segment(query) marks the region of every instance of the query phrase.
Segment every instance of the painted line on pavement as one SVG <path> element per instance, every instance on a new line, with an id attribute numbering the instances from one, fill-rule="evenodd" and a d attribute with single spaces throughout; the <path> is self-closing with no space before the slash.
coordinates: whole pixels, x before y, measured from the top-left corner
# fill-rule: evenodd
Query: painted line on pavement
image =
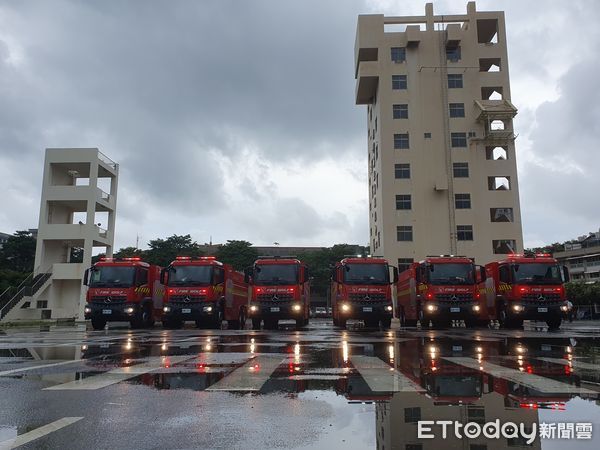
<path id="1" fill-rule="evenodd" d="M 544 393 L 565 394 L 590 394 L 597 395 L 598 392 L 583 388 L 581 388 L 549 378 L 540 376 L 535 374 L 531 374 L 514 369 L 490 363 L 486 361 L 480 362 L 472 358 L 466 357 L 444 357 L 443 359 L 461 366 L 478 371 L 482 371 L 495 377 L 507 380 L 536 390 Z"/>
<path id="2" fill-rule="evenodd" d="M 352 364 L 368 385 L 372 392 L 423 392 L 424 389 L 377 357 L 363 356 L 358 355 L 350 358 Z"/>
<path id="3" fill-rule="evenodd" d="M 205 390 L 208 391 L 243 391 L 248 392 L 255 391 L 259 391 L 265 382 L 270 378 L 272 374 L 286 359 L 279 356 L 272 356 L 262 355 L 251 359 L 243 365 L 234 370 L 216 383 Z"/>
<path id="4" fill-rule="evenodd" d="M 74 359 L 76 360 L 71 360 L 39 365 L 26 367 L 13 369 L 0 372 L 0 376 L 4 376 L 11 375 L 16 373 L 50 367 L 54 367 L 64 365 L 80 362 L 83 361 L 80 359 Z"/>
<path id="5" fill-rule="evenodd" d="M 97 390 L 126 380 L 141 375 L 158 370 L 166 366 L 167 362 L 171 366 L 196 357 L 194 355 L 180 356 L 158 357 L 149 358 L 148 362 L 131 366 L 117 368 L 107 372 L 97 375 L 45 388 L 44 390 Z"/>
<path id="6" fill-rule="evenodd" d="M 77 422 L 84 417 L 65 417 L 58 420 L 13 438 L 0 443 L 0 450 L 16 448 L 38 439 L 67 426 Z"/>

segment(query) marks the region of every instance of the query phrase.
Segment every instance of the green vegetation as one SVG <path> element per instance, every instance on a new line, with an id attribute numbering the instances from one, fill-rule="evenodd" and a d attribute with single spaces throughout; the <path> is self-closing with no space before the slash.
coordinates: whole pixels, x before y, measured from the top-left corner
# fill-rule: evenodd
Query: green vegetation
<path id="1" fill-rule="evenodd" d="M 574 305 L 588 305 L 596 303 L 600 303 L 600 283 L 588 284 L 581 282 L 570 282 L 565 284 L 565 286 L 567 297 Z"/>
<path id="2" fill-rule="evenodd" d="M 22 282 L 33 270 L 34 266 L 36 241 L 29 231 L 16 231 L 14 235 L 9 237 L 7 241 L 0 250 L 0 293 L 11 286 L 16 286 Z"/>

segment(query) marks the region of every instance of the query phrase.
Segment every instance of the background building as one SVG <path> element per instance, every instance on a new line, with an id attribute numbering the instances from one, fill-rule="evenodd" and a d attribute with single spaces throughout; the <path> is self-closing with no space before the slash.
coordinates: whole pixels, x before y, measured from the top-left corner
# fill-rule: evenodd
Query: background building
<path id="1" fill-rule="evenodd" d="M 518 110 L 511 104 L 504 12 L 476 12 L 475 2 L 468 2 L 466 15 L 435 16 L 432 4 L 426 4 L 426 16 L 388 17 L 381 15 L 361 15 L 358 19 L 355 50 L 356 104 L 367 105 L 371 253 L 399 263 L 401 269 L 411 261 L 438 254 L 457 254 L 474 257 L 479 264 L 502 258 L 504 254 L 523 251 L 520 207 L 512 120 Z"/>
<path id="2" fill-rule="evenodd" d="M 556 252 L 552 255 L 561 263 L 568 267 L 571 277 L 575 281 L 596 282 L 600 282 L 600 228 L 598 232 L 592 232 L 588 235 L 579 237 L 576 242 L 564 243 L 565 251 Z"/>

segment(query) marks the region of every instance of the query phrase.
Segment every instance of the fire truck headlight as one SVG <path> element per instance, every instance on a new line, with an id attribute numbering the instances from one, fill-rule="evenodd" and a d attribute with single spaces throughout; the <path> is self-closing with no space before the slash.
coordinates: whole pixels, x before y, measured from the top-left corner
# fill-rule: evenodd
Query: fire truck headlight
<path id="1" fill-rule="evenodd" d="M 560 307 L 561 311 L 566 312 L 570 309 L 568 307 L 567 305 L 563 305 Z"/>
<path id="2" fill-rule="evenodd" d="M 254 305 L 251 305 L 249 309 L 252 312 L 257 312 L 258 310 L 258 306 Z"/>
<path id="3" fill-rule="evenodd" d="M 85 306 L 84 311 L 85 314 L 88 314 L 92 312 L 92 311 L 91 307 L 87 306 Z"/>
<path id="4" fill-rule="evenodd" d="M 394 308 L 390 305 L 389 305 L 385 307 L 386 311 L 391 312 L 393 309 Z"/>
<path id="5" fill-rule="evenodd" d="M 169 306 L 164 306 L 163 308 L 163 312 L 167 313 L 171 311 L 171 307 Z"/>
<path id="6" fill-rule="evenodd" d="M 430 304 L 426 306 L 426 310 L 430 312 L 435 312 L 437 308 L 436 305 Z"/>
<path id="7" fill-rule="evenodd" d="M 125 313 L 130 314 L 134 313 L 135 310 L 134 307 L 128 307 L 124 309 Z"/>
<path id="8" fill-rule="evenodd" d="M 480 307 L 479 305 L 474 305 L 473 307 L 473 311 L 475 312 L 479 312 L 481 308 Z"/>
<path id="9" fill-rule="evenodd" d="M 514 305 L 513 306 L 513 310 L 516 312 L 520 312 L 524 310 L 524 307 L 522 305 L 516 304 Z"/>
<path id="10" fill-rule="evenodd" d="M 299 304 L 294 304 L 292 307 L 293 311 L 298 312 L 300 312 L 302 308 L 303 307 Z"/>
<path id="11" fill-rule="evenodd" d="M 345 312 L 349 312 L 351 308 L 350 309 L 350 305 L 346 304 L 342 304 L 341 307 L 342 311 Z"/>
<path id="12" fill-rule="evenodd" d="M 213 308 L 212 306 L 204 306 L 203 309 L 204 312 L 212 312 Z"/>

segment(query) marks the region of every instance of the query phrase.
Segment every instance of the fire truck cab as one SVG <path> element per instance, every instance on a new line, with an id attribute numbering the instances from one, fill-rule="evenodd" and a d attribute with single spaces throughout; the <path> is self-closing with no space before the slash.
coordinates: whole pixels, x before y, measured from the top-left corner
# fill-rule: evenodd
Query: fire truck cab
<path id="1" fill-rule="evenodd" d="M 84 272 L 84 285 L 88 286 L 84 311 L 85 320 L 91 319 L 92 325 L 95 330 L 103 330 L 108 321 L 129 321 L 132 328 L 151 327 L 156 320 L 161 320 L 162 314 L 164 289 L 160 282 L 160 267 L 143 262 L 138 256 L 128 258 L 102 258 Z"/>
<path id="2" fill-rule="evenodd" d="M 163 326 L 170 328 L 179 328 L 187 321 L 194 321 L 198 328 L 209 328 L 220 329 L 223 320 L 227 320 L 229 329 L 244 329 L 246 318 L 247 287 L 242 273 L 235 271 L 231 265 L 220 262 L 213 256 L 198 257 L 184 256 L 178 256 L 170 265 L 161 272 L 161 280 L 166 287 L 165 302 L 163 309 Z"/>
<path id="3" fill-rule="evenodd" d="M 485 267 L 488 279 L 482 283 L 480 291 L 485 293 L 486 299 L 486 304 L 489 314 L 497 320 L 502 328 L 521 328 L 524 320 L 540 320 L 545 321 L 550 329 L 559 329 L 563 318 L 569 310 L 564 287 L 564 283 L 569 281 L 568 268 L 559 265 L 557 260 L 553 258 L 548 254 L 538 254 L 534 256 L 526 256 L 518 254 L 514 254 L 501 261 L 488 263 Z"/>
<path id="4" fill-rule="evenodd" d="M 252 266 L 247 268 L 245 272 L 245 281 L 250 285 L 248 291 L 248 316 L 252 319 L 253 329 L 258 330 L 264 320 L 264 329 L 277 329 L 279 320 L 295 320 L 297 329 L 305 326 L 309 323 L 310 305 L 310 284 L 307 266 L 294 256 L 260 256 Z"/>
<path id="5" fill-rule="evenodd" d="M 403 326 L 416 326 L 418 320 L 423 328 L 430 323 L 435 327 L 451 326 L 452 320 L 464 320 L 467 327 L 488 324 L 488 319 L 482 296 L 479 291 L 478 282 L 485 279 L 485 271 L 483 267 L 475 265 L 472 259 L 459 256 L 429 256 L 423 261 L 412 263 L 409 268 L 400 274 L 398 285 L 398 315 Z"/>
<path id="6" fill-rule="evenodd" d="M 332 268 L 331 281 L 331 292 L 332 312 L 334 325 L 344 328 L 348 319 L 354 319 L 363 320 L 366 327 L 377 327 L 381 323 L 384 328 L 390 328 L 393 311 L 392 286 L 398 281 L 398 272 L 396 267 L 390 266 L 384 258 L 352 256 L 344 258 Z M 390 269 L 392 269 L 393 274 L 390 278 Z"/>

